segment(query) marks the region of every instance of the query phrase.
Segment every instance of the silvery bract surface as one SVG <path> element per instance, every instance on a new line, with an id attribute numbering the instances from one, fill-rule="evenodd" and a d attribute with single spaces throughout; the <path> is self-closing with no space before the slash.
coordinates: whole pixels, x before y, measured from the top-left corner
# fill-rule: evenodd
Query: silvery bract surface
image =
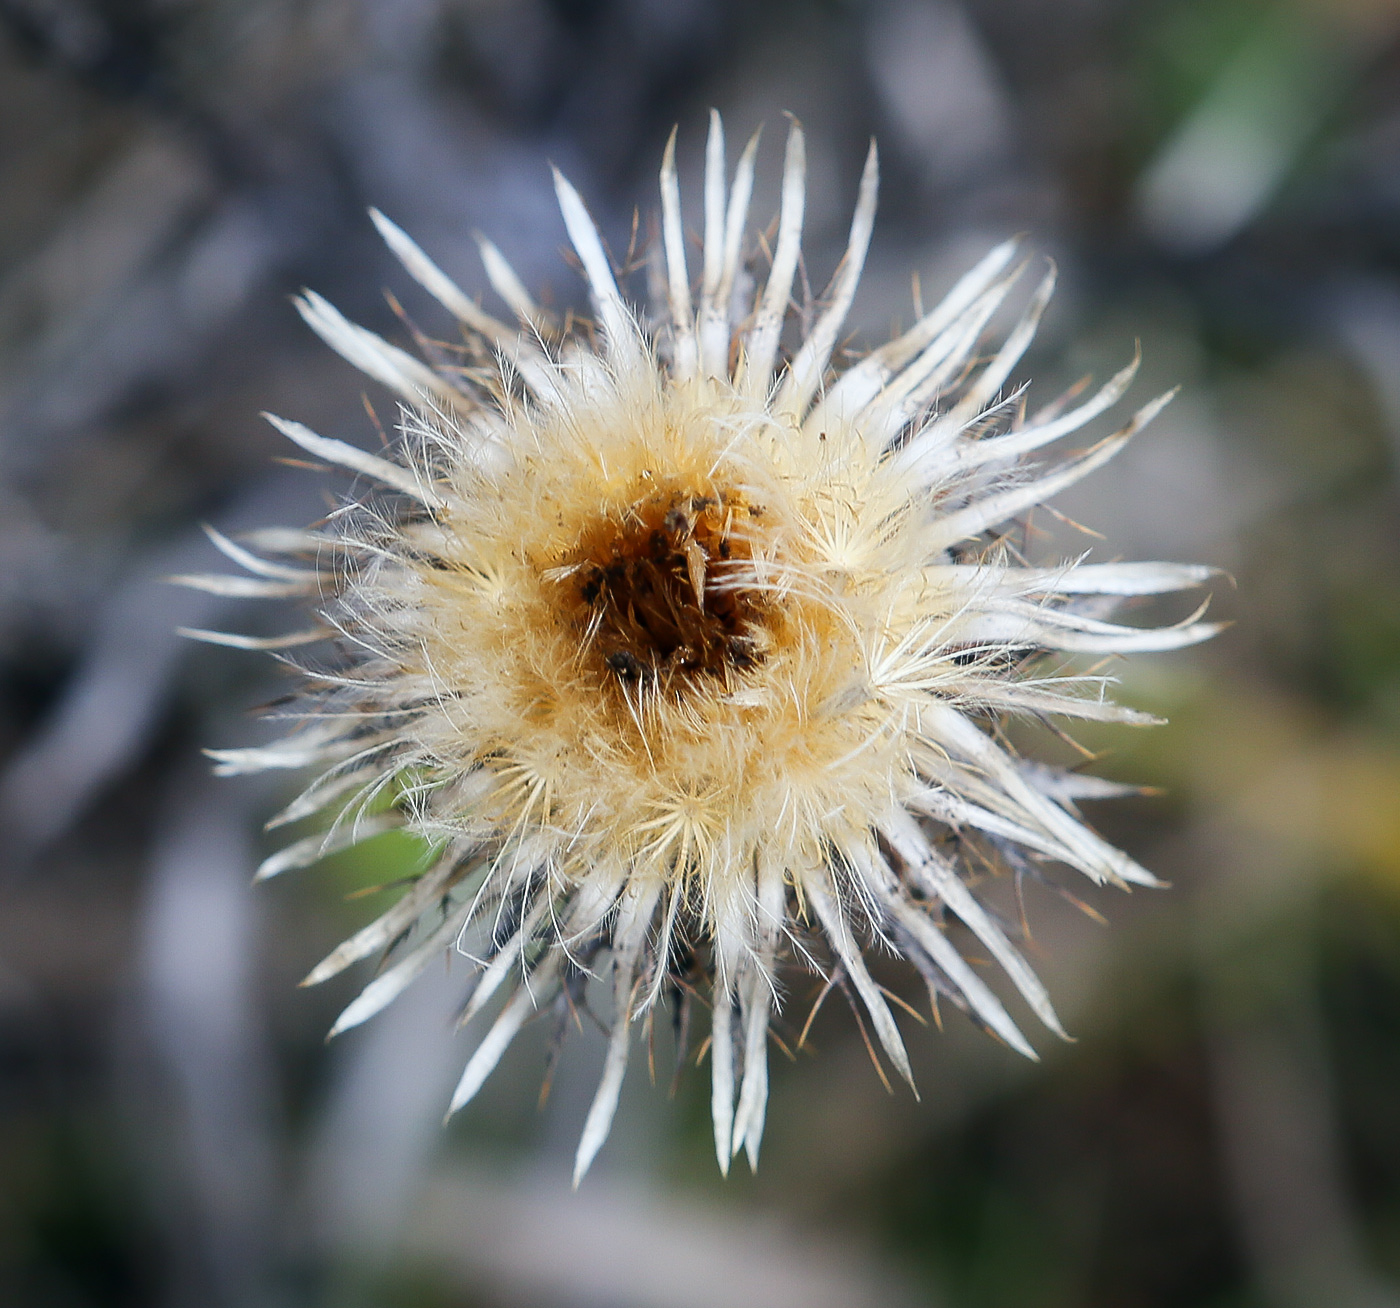
<path id="1" fill-rule="evenodd" d="M 275 641 L 197 632 L 224 643 L 281 650 L 306 671 L 284 740 L 268 747 L 214 753 L 223 772 L 312 768 L 314 780 L 277 821 L 329 814 L 329 826 L 271 856 L 260 872 L 269 877 L 394 827 L 422 835 L 433 858 L 394 904 L 310 972 L 311 983 L 378 956 L 380 967 L 334 1027 L 339 1032 L 376 1014 L 448 949 L 474 980 L 465 1018 L 485 1023 L 450 1105 L 470 1102 L 524 1023 L 551 1005 L 595 1004 L 611 1031 L 604 1070 L 578 1151 L 579 1177 L 609 1132 L 631 1048 L 662 1008 L 708 1007 L 714 1138 L 721 1168 L 742 1149 L 756 1166 L 766 1111 L 768 1043 L 792 972 L 814 970 L 845 991 L 893 1068 L 913 1080 L 896 1017 L 864 958 L 870 949 L 900 954 L 940 996 L 1026 1056 L 1033 1048 L 947 927 L 959 921 L 1051 1032 L 1063 1034 L 1046 990 L 974 883 L 992 867 L 1024 876 L 1060 863 L 1099 883 L 1154 885 L 1153 877 L 1083 822 L 1075 803 L 1126 788 L 1017 757 L 997 728 L 1013 715 L 1138 723 L 1147 719 L 1107 698 L 1108 677 L 1068 670 L 1066 655 L 1171 650 L 1212 634 L 1198 612 L 1177 625 L 1147 629 L 1108 620 L 1119 600 L 1198 587 L 1209 569 L 1161 563 L 1024 564 L 1007 535 L 1020 518 L 1110 459 L 1165 403 L 1154 399 L 1109 436 L 1066 452 L 1065 441 L 1122 400 L 1137 367 L 1038 407 L 1012 379 L 1053 288 L 1047 272 L 1008 332 L 990 341 L 987 330 L 1028 267 L 1012 242 L 994 249 L 906 333 L 848 364 L 837 355 L 876 216 L 877 164 L 871 147 L 843 260 L 817 304 L 794 311 L 805 196 L 804 135 L 789 130 L 776 234 L 764 241 L 749 226 L 756 138 L 729 179 L 718 118 L 708 148 L 698 269 L 689 266 L 672 147 L 663 161 L 655 305 L 628 304 L 580 196 L 557 176 L 559 205 L 594 302 L 593 322 L 559 321 L 535 303 L 491 243 L 481 244 L 487 278 L 514 321 L 489 316 L 385 216 L 372 216 L 407 271 L 458 319 L 460 344 L 424 342 L 418 358 L 353 325 L 312 292 L 299 303 L 306 321 L 337 351 L 402 401 L 401 441 L 377 456 L 275 417 L 277 428 L 311 455 L 357 473 L 364 494 L 312 530 L 273 529 L 215 543 L 249 575 L 185 579 L 221 594 L 308 598 L 315 624 Z"/>

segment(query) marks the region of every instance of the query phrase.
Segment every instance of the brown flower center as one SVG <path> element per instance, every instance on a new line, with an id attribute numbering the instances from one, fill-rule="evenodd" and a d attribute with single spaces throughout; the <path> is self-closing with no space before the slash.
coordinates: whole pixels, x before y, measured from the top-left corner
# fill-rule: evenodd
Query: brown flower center
<path id="1" fill-rule="evenodd" d="M 729 677 L 760 662 L 767 648 L 772 607 L 753 584 L 751 533 L 764 511 L 732 493 L 701 494 L 680 490 L 653 494 L 633 504 L 621 515 L 603 517 L 586 531 L 561 574 L 569 591 L 574 622 L 583 631 L 588 657 L 605 677 L 628 686 L 641 683 L 668 689 L 700 677 Z"/>

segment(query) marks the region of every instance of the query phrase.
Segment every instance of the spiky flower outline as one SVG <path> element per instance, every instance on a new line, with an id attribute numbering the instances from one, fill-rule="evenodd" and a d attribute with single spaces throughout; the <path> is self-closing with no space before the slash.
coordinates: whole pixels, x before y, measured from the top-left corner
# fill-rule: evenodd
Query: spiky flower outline
<path id="1" fill-rule="evenodd" d="M 339 1033 L 377 1013 L 453 942 L 473 969 L 465 1022 L 505 995 L 450 1099 L 453 1112 L 473 1098 L 522 1025 L 542 1006 L 580 1006 L 590 983 L 612 992 L 606 1064 L 577 1149 L 576 1184 L 611 1129 L 636 1019 L 709 990 L 713 1132 L 721 1170 L 742 1147 L 756 1167 L 768 1098 L 767 1047 L 784 962 L 798 960 L 844 987 L 902 1078 L 913 1079 L 892 1011 L 864 961 L 863 940 L 905 957 L 929 986 L 1028 1058 L 1033 1048 L 945 929 L 960 920 L 1051 1032 L 1063 1033 L 1044 987 L 975 887 L 974 865 L 1030 872 L 1061 862 L 1099 883 L 1155 885 L 1154 877 L 1084 825 L 1075 802 L 1131 789 L 1019 759 L 995 730 L 1004 715 L 1148 722 L 1106 698 L 1108 679 L 1045 666 L 1044 653 L 1158 651 L 1190 645 L 1216 630 L 1197 613 L 1173 626 L 1142 629 L 1105 620 L 1117 601 L 1200 586 L 1210 569 L 1157 563 L 1024 565 L 999 529 L 1104 464 L 1164 405 L 1155 399 L 1109 437 L 1048 467 L 1029 460 L 1107 411 L 1127 392 L 1136 359 L 1088 398 L 1075 391 L 1028 417 L 1021 389 L 1002 392 L 1051 295 L 1052 268 L 998 347 L 982 354 L 987 328 L 1026 266 L 1013 242 L 996 247 L 908 331 L 841 370 L 834 356 L 871 238 L 879 172 L 872 142 L 844 257 L 790 355 L 781 351 L 799 260 L 805 190 L 804 133 L 790 126 L 772 251 L 746 233 L 758 134 L 727 184 L 722 126 L 713 114 L 706 158 L 698 305 L 687 266 L 672 134 L 663 162 L 656 322 L 628 305 L 580 196 L 556 171 L 558 203 L 594 303 L 595 323 L 559 322 L 535 304 L 492 243 L 480 242 L 487 277 L 519 325 L 491 318 L 381 213 L 371 217 L 404 267 L 461 325 L 460 349 L 418 339 L 426 363 L 351 323 L 311 291 L 297 302 L 304 319 L 338 353 L 401 400 L 401 441 L 390 459 L 270 417 L 306 453 L 365 477 L 378 491 L 308 531 L 270 530 L 213 542 L 251 576 L 183 579 L 218 594 L 318 599 L 318 625 L 276 640 L 191 632 L 249 649 L 330 643 L 306 681 L 289 735 L 269 747 L 211 752 L 221 773 L 316 767 L 320 773 L 273 825 L 334 812 L 330 830 L 289 844 L 259 868 L 264 879 L 395 827 L 423 835 L 434 857 L 401 898 L 309 973 L 316 984 L 377 953 L 381 969 L 333 1026 Z"/>

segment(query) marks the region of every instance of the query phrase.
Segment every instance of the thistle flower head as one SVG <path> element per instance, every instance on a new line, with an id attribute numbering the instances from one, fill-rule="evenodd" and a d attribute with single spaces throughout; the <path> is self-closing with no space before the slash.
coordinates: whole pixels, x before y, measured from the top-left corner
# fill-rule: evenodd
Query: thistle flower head
<path id="1" fill-rule="evenodd" d="M 728 182 L 718 117 L 707 150 L 701 268 L 691 280 L 671 144 L 661 167 L 660 295 L 654 318 L 627 303 L 579 195 L 557 175 L 558 202 L 594 302 L 594 322 L 560 324 L 532 301 L 493 245 L 482 243 L 487 277 L 518 323 L 491 318 L 382 215 L 372 216 L 406 270 L 458 319 L 461 347 L 424 346 L 426 363 L 352 324 L 311 292 L 299 308 L 327 343 L 402 400 L 401 442 L 389 458 L 271 419 L 311 455 L 359 473 L 374 490 L 310 532 L 256 532 L 246 545 L 214 539 L 251 577 L 186 579 L 222 593 L 318 597 L 317 625 L 274 642 L 201 633 L 240 646 L 308 646 L 297 727 L 272 747 L 214 753 L 223 771 L 314 767 L 317 775 L 279 820 L 334 813 L 329 831 L 289 845 L 262 866 L 267 877 L 394 826 L 421 834 L 434 855 L 400 899 L 312 971 L 312 983 L 383 953 L 380 970 L 334 1026 L 340 1032 L 380 1011 L 441 951 L 456 947 L 474 976 L 464 1021 L 495 1007 L 450 1103 L 455 1111 L 474 1096 L 523 1024 L 541 1009 L 593 1000 L 610 1013 L 607 1060 L 576 1158 L 580 1177 L 609 1132 L 637 1021 L 664 1005 L 709 1004 L 713 1131 L 721 1169 L 742 1148 L 756 1166 L 766 1110 L 768 1030 L 783 1006 L 785 968 L 811 968 L 845 991 L 899 1075 L 913 1082 L 897 1021 L 864 959 L 872 945 L 899 953 L 940 996 L 1028 1057 L 1033 1048 L 945 929 L 960 920 L 1049 1030 L 1063 1034 L 1045 990 L 973 883 L 972 867 L 1034 873 L 1059 862 L 1099 883 L 1153 885 L 1152 875 L 1091 831 L 1073 803 L 1124 789 L 1018 758 L 995 729 L 1010 714 L 1141 722 L 1105 698 L 1105 679 L 1069 673 L 1040 654 L 1176 649 L 1212 633 L 1198 614 L 1166 629 L 1116 625 L 1105 614 L 1117 600 L 1199 586 L 1208 569 L 1160 564 L 1026 565 L 998 532 L 1111 457 L 1163 404 L 1149 403 L 1114 434 L 1070 455 L 1049 453 L 1124 396 L 1135 362 L 1098 389 L 1031 411 L 1007 385 L 1052 291 L 1048 272 L 1010 332 L 989 348 L 986 329 L 1024 270 L 1013 243 L 997 247 L 908 331 L 842 369 L 835 353 L 870 240 L 878 179 L 872 145 L 843 261 L 788 351 L 804 206 L 803 132 L 790 128 L 772 253 L 747 230 L 756 138 Z"/>

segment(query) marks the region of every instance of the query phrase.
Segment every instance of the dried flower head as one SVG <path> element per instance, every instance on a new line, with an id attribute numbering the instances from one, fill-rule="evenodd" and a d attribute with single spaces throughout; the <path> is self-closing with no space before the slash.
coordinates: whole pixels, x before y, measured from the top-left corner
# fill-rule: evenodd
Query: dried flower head
<path id="1" fill-rule="evenodd" d="M 782 1007 L 784 965 L 804 964 L 844 990 L 900 1076 L 912 1077 L 897 1023 L 863 956 L 871 945 L 907 958 L 929 986 L 1027 1057 L 1033 1049 L 945 928 L 960 919 L 1050 1030 L 1062 1031 L 1044 988 L 973 884 L 991 866 L 1034 875 L 1059 862 L 1100 883 L 1154 885 L 1151 875 L 1084 825 L 1074 802 L 1125 788 L 1019 759 L 996 730 L 1007 714 L 1143 722 L 1105 698 L 1106 679 L 1048 666 L 1043 653 L 1177 649 L 1212 634 L 1198 616 L 1152 630 L 1104 620 L 1116 600 L 1199 586 L 1208 569 L 1155 563 L 1025 567 L 1003 533 L 1016 519 L 1109 460 L 1164 404 L 1154 400 L 1111 436 L 1051 464 L 1030 461 L 1116 404 L 1134 376 L 1135 362 L 1086 399 L 1075 392 L 1029 415 L 1019 390 L 1003 392 L 1052 291 L 1049 272 L 1000 346 L 984 354 L 985 330 L 1023 269 L 1012 243 L 995 248 L 910 330 L 841 370 L 834 354 L 865 257 L 876 206 L 877 160 L 871 146 L 845 256 L 790 352 L 784 351 L 804 213 L 804 134 L 791 126 L 772 250 L 747 232 L 756 137 L 727 185 L 719 117 L 708 144 L 698 304 L 687 265 L 672 141 L 663 160 L 659 311 L 654 321 L 623 301 L 611 263 L 578 194 L 556 174 L 557 197 L 595 306 L 595 322 L 558 322 L 533 302 L 492 244 L 481 244 L 487 277 L 519 325 L 489 317 L 382 214 L 372 217 L 402 264 L 461 324 L 460 348 L 419 341 L 426 363 L 350 323 L 312 292 L 299 309 L 326 343 L 402 400 L 401 441 L 392 460 L 272 419 L 304 451 L 361 475 L 377 489 L 310 532 L 270 531 L 216 544 L 252 577 L 186 579 L 226 594 L 318 598 L 318 625 L 275 642 L 198 632 L 223 643 L 276 648 L 325 641 L 326 654 L 306 671 L 295 729 L 278 745 L 214 753 L 222 772 L 314 767 L 319 775 L 276 821 L 334 812 L 332 827 L 272 855 L 259 874 L 267 877 L 396 826 L 430 842 L 432 861 L 393 905 L 310 972 L 315 983 L 380 953 L 380 971 L 334 1025 L 341 1032 L 376 1013 L 446 948 L 470 960 L 475 985 L 463 1021 L 501 1000 L 450 1101 L 454 1111 L 472 1099 L 525 1021 L 551 1004 L 565 1011 L 610 988 L 607 1060 L 578 1151 L 576 1178 L 590 1165 L 613 1119 L 637 1017 L 709 1003 L 713 1134 L 722 1170 L 742 1147 L 756 1165 L 765 1117 L 769 1026 Z"/>

